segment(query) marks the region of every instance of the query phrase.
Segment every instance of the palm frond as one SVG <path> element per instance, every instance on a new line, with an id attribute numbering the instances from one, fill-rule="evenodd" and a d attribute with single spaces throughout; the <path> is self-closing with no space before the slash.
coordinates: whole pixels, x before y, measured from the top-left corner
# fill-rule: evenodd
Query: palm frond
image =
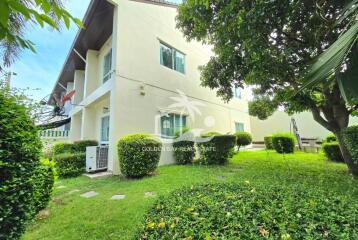
<path id="1" fill-rule="evenodd" d="M 305 82 L 300 90 L 310 87 L 312 87 L 336 72 L 341 66 L 353 46 L 357 40 L 358 28 L 358 21 L 357 21 L 342 35 L 323 53 L 318 57 L 314 64 L 313 64 L 304 78 Z"/>

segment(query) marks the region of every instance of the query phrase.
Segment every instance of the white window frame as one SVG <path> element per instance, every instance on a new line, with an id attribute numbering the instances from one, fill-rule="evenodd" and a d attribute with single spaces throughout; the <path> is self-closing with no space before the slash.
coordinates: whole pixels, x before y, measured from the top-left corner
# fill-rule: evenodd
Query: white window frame
<path id="1" fill-rule="evenodd" d="M 104 83 L 108 81 L 109 80 L 110 80 L 112 72 L 112 57 L 113 51 L 112 53 L 112 48 L 104 55 L 103 60 L 103 71 L 102 83 Z M 105 70 L 105 62 L 108 55 L 110 55 L 110 68 L 108 72 L 106 73 L 104 72 Z"/>
<path id="2" fill-rule="evenodd" d="M 99 135 L 100 140 L 100 144 L 104 145 L 108 145 L 109 143 L 110 126 L 110 114 L 105 114 L 101 116 L 100 121 L 101 119 L 100 124 L 100 137 Z M 107 117 L 109 118 L 108 127 L 109 131 L 108 134 L 108 141 L 103 141 L 102 138 L 102 122 L 104 118 L 105 118 Z"/>
<path id="3" fill-rule="evenodd" d="M 161 50 L 160 50 L 162 45 L 170 49 L 171 49 L 172 54 L 171 59 L 172 57 L 172 62 L 171 67 L 169 67 L 165 65 L 160 62 L 160 65 L 173 70 L 184 75 L 185 75 L 186 71 L 186 54 L 179 50 L 164 42 L 160 40 L 159 41 L 160 45 L 159 43 L 160 49 L 159 47 L 159 52 L 161 55 Z M 175 69 L 176 54 L 177 52 L 183 55 L 184 62 L 183 65 L 183 72 L 181 72 Z M 160 58 L 162 57 L 160 56 L 159 56 Z"/>
<path id="4" fill-rule="evenodd" d="M 160 116 L 159 121 L 160 137 L 164 139 L 176 138 L 175 137 L 175 126 L 176 121 L 175 119 L 175 115 L 180 116 L 181 119 L 185 118 L 185 126 L 181 128 L 183 129 L 187 127 L 188 127 L 188 115 L 186 114 L 182 114 L 175 112 L 168 112 Z M 174 136 L 169 136 L 165 135 L 164 137 L 162 130 L 162 117 L 166 115 L 172 115 L 174 116 L 173 120 Z"/>

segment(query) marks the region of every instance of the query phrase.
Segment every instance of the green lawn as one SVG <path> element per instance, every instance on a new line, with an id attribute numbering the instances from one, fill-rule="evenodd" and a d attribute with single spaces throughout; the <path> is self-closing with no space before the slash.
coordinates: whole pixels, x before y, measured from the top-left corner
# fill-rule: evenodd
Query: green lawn
<path id="1" fill-rule="evenodd" d="M 348 173 L 345 165 L 326 161 L 322 154 L 314 154 L 300 153 L 281 155 L 277 154 L 272 151 L 259 151 L 255 152 L 241 152 L 235 155 L 228 165 L 215 167 L 197 166 L 167 166 L 159 168 L 156 176 L 145 178 L 141 180 L 125 180 L 115 177 L 92 180 L 86 177 L 80 177 L 72 179 L 61 180 L 56 184 L 66 186 L 66 188 L 54 190 L 54 199 L 49 206 L 50 216 L 44 219 L 39 219 L 29 227 L 23 239 L 131 239 L 142 219 L 144 213 L 155 200 L 155 197 L 149 198 L 144 197 L 144 192 L 153 192 L 158 195 L 165 194 L 184 185 L 192 185 L 204 182 L 214 182 L 233 181 L 241 184 L 247 181 L 254 185 L 267 185 L 278 183 L 283 185 L 302 184 L 308 188 L 317 187 L 325 190 L 328 194 L 333 191 L 340 194 L 351 195 L 358 201 L 358 181 L 353 179 Z M 93 190 L 100 194 L 90 199 L 81 198 L 80 194 Z M 126 199 L 115 201 L 109 199 L 113 194 L 126 194 Z M 75 189 L 81 190 L 72 194 L 68 193 Z"/>

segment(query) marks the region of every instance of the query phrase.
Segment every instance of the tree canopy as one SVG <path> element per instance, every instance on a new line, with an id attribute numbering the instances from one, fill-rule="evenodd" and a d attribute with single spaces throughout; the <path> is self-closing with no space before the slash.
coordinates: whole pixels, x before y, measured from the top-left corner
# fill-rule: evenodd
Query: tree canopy
<path id="1" fill-rule="evenodd" d="M 228 102 L 233 96 L 232 87 L 242 87 L 246 84 L 253 87 L 254 100 L 250 105 L 250 113 L 263 119 L 269 116 L 279 106 L 284 107 L 286 112 L 291 113 L 306 111 L 311 111 L 315 120 L 324 127 L 337 135 L 341 135 L 341 130 L 347 127 L 350 114 L 356 110 L 358 106 L 355 102 L 346 103 L 341 94 L 335 75 L 330 75 L 321 83 L 309 88 L 299 91 L 305 82 L 303 77 L 316 57 L 323 52 L 336 41 L 347 25 L 351 18 L 346 18 L 337 25 L 336 20 L 349 1 L 345 0 L 308 1 L 274 0 L 269 1 L 253 0 L 209 0 L 205 3 L 193 0 L 186 0 L 179 7 L 179 13 L 177 17 L 177 26 L 189 40 L 193 39 L 205 42 L 213 46 L 214 55 L 205 66 L 201 66 L 201 77 L 202 85 L 217 90 L 218 95 Z"/>
<path id="2" fill-rule="evenodd" d="M 43 27 L 46 25 L 56 30 L 60 30 L 61 25 L 63 22 L 68 29 L 72 20 L 78 26 L 82 27 L 81 20 L 72 16 L 69 12 L 64 9 L 62 0 L 0 0 L 0 51 L 2 59 L 2 63 L 0 63 L 0 71 L 4 66 L 8 67 L 18 55 L 21 49 L 29 49 L 35 53 L 34 43 L 30 40 L 24 37 L 27 24 L 35 24 Z"/>

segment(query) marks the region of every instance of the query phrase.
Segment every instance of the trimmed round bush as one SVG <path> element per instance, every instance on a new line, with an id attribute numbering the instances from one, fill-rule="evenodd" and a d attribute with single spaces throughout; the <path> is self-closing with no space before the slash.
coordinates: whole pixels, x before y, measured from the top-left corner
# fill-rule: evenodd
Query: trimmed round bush
<path id="1" fill-rule="evenodd" d="M 272 139 L 274 137 L 270 136 L 266 136 L 265 138 L 264 136 L 264 140 L 265 148 L 269 150 L 273 150 L 274 149 Z"/>
<path id="2" fill-rule="evenodd" d="M 312 187 L 308 188 L 298 184 L 290 187 L 271 185 L 254 186 L 247 184 L 224 183 L 226 184 L 210 184 L 187 187 L 174 191 L 170 194 L 159 198 L 152 206 L 144 217 L 144 221 L 134 238 L 146 240 L 175 239 L 286 239 L 358 239 L 358 223 L 356 219 L 358 215 L 358 204 L 349 196 L 325 192 L 318 188 Z"/>
<path id="3" fill-rule="evenodd" d="M 201 136 L 201 138 L 212 138 L 205 142 L 198 142 L 197 144 L 200 155 L 200 163 L 207 165 L 219 164 L 220 165 L 224 164 L 228 162 L 228 158 L 231 156 L 236 143 L 236 137 L 233 135 L 220 135 L 219 133 L 211 132 Z"/>
<path id="4" fill-rule="evenodd" d="M 192 134 L 190 134 L 190 130 L 188 129 L 184 129 L 180 134 L 180 132 L 176 133 L 177 138 L 174 143 L 173 144 L 173 154 L 175 159 L 178 164 L 190 164 L 193 162 L 195 155 L 196 150 L 195 149 L 195 145 L 194 143 Z M 182 134 L 187 133 L 185 136 L 190 138 L 191 142 L 184 139 L 178 140 L 178 136 L 180 138 L 181 134 L 182 132 Z"/>
<path id="5" fill-rule="evenodd" d="M 294 135 L 290 133 L 277 133 L 272 136 L 272 143 L 275 150 L 279 153 L 293 153 L 295 148 L 295 145 L 296 141 Z"/>
<path id="6" fill-rule="evenodd" d="M 244 146 L 250 145 L 252 141 L 252 137 L 250 133 L 246 132 L 237 132 L 235 133 L 236 139 L 236 143 L 239 149 Z"/>
<path id="7" fill-rule="evenodd" d="M 352 157 L 354 163 L 357 164 L 358 164 L 358 126 L 352 126 L 350 127 L 349 127 L 343 131 L 343 135 L 344 143 L 348 149 Z"/>
<path id="8" fill-rule="evenodd" d="M 61 177 L 75 177 L 80 175 L 85 172 L 86 158 L 86 154 L 81 152 L 77 153 L 66 153 L 55 155 L 54 158 L 56 165 L 57 174 Z"/>
<path id="9" fill-rule="evenodd" d="M 79 141 L 74 141 L 73 143 L 73 147 L 76 152 L 86 152 L 86 147 L 93 146 L 98 146 L 98 141 L 94 140 L 81 140 Z"/>
<path id="10" fill-rule="evenodd" d="M 162 145 L 159 141 L 154 139 L 148 134 L 143 134 L 140 133 L 136 134 L 131 134 L 123 137 L 119 140 L 117 145 L 119 161 L 120 169 L 121 172 L 124 176 L 132 178 L 139 178 L 148 175 L 156 170 L 160 159 L 161 149 Z"/>
<path id="11" fill-rule="evenodd" d="M 337 162 L 344 162 L 343 156 L 342 156 L 340 148 L 338 142 L 326 142 L 322 144 L 322 149 L 325 155 L 329 160 Z"/>
<path id="12" fill-rule="evenodd" d="M 40 158 L 42 145 L 32 119 L 27 115 L 27 111 L 24 106 L 18 105 L 13 97 L 6 96 L 4 92 L 0 92 L 0 204 L 0 239 L 18 239 L 24 231 L 27 223 L 33 219 L 41 207 L 46 205 L 48 198 L 44 197 L 47 193 L 41 193 L 42 186 L 50 186 L 51 182 L 45 183 L 42 180 L 42 173 L 41 175 L 42 166 L 40 162 Z"/>

